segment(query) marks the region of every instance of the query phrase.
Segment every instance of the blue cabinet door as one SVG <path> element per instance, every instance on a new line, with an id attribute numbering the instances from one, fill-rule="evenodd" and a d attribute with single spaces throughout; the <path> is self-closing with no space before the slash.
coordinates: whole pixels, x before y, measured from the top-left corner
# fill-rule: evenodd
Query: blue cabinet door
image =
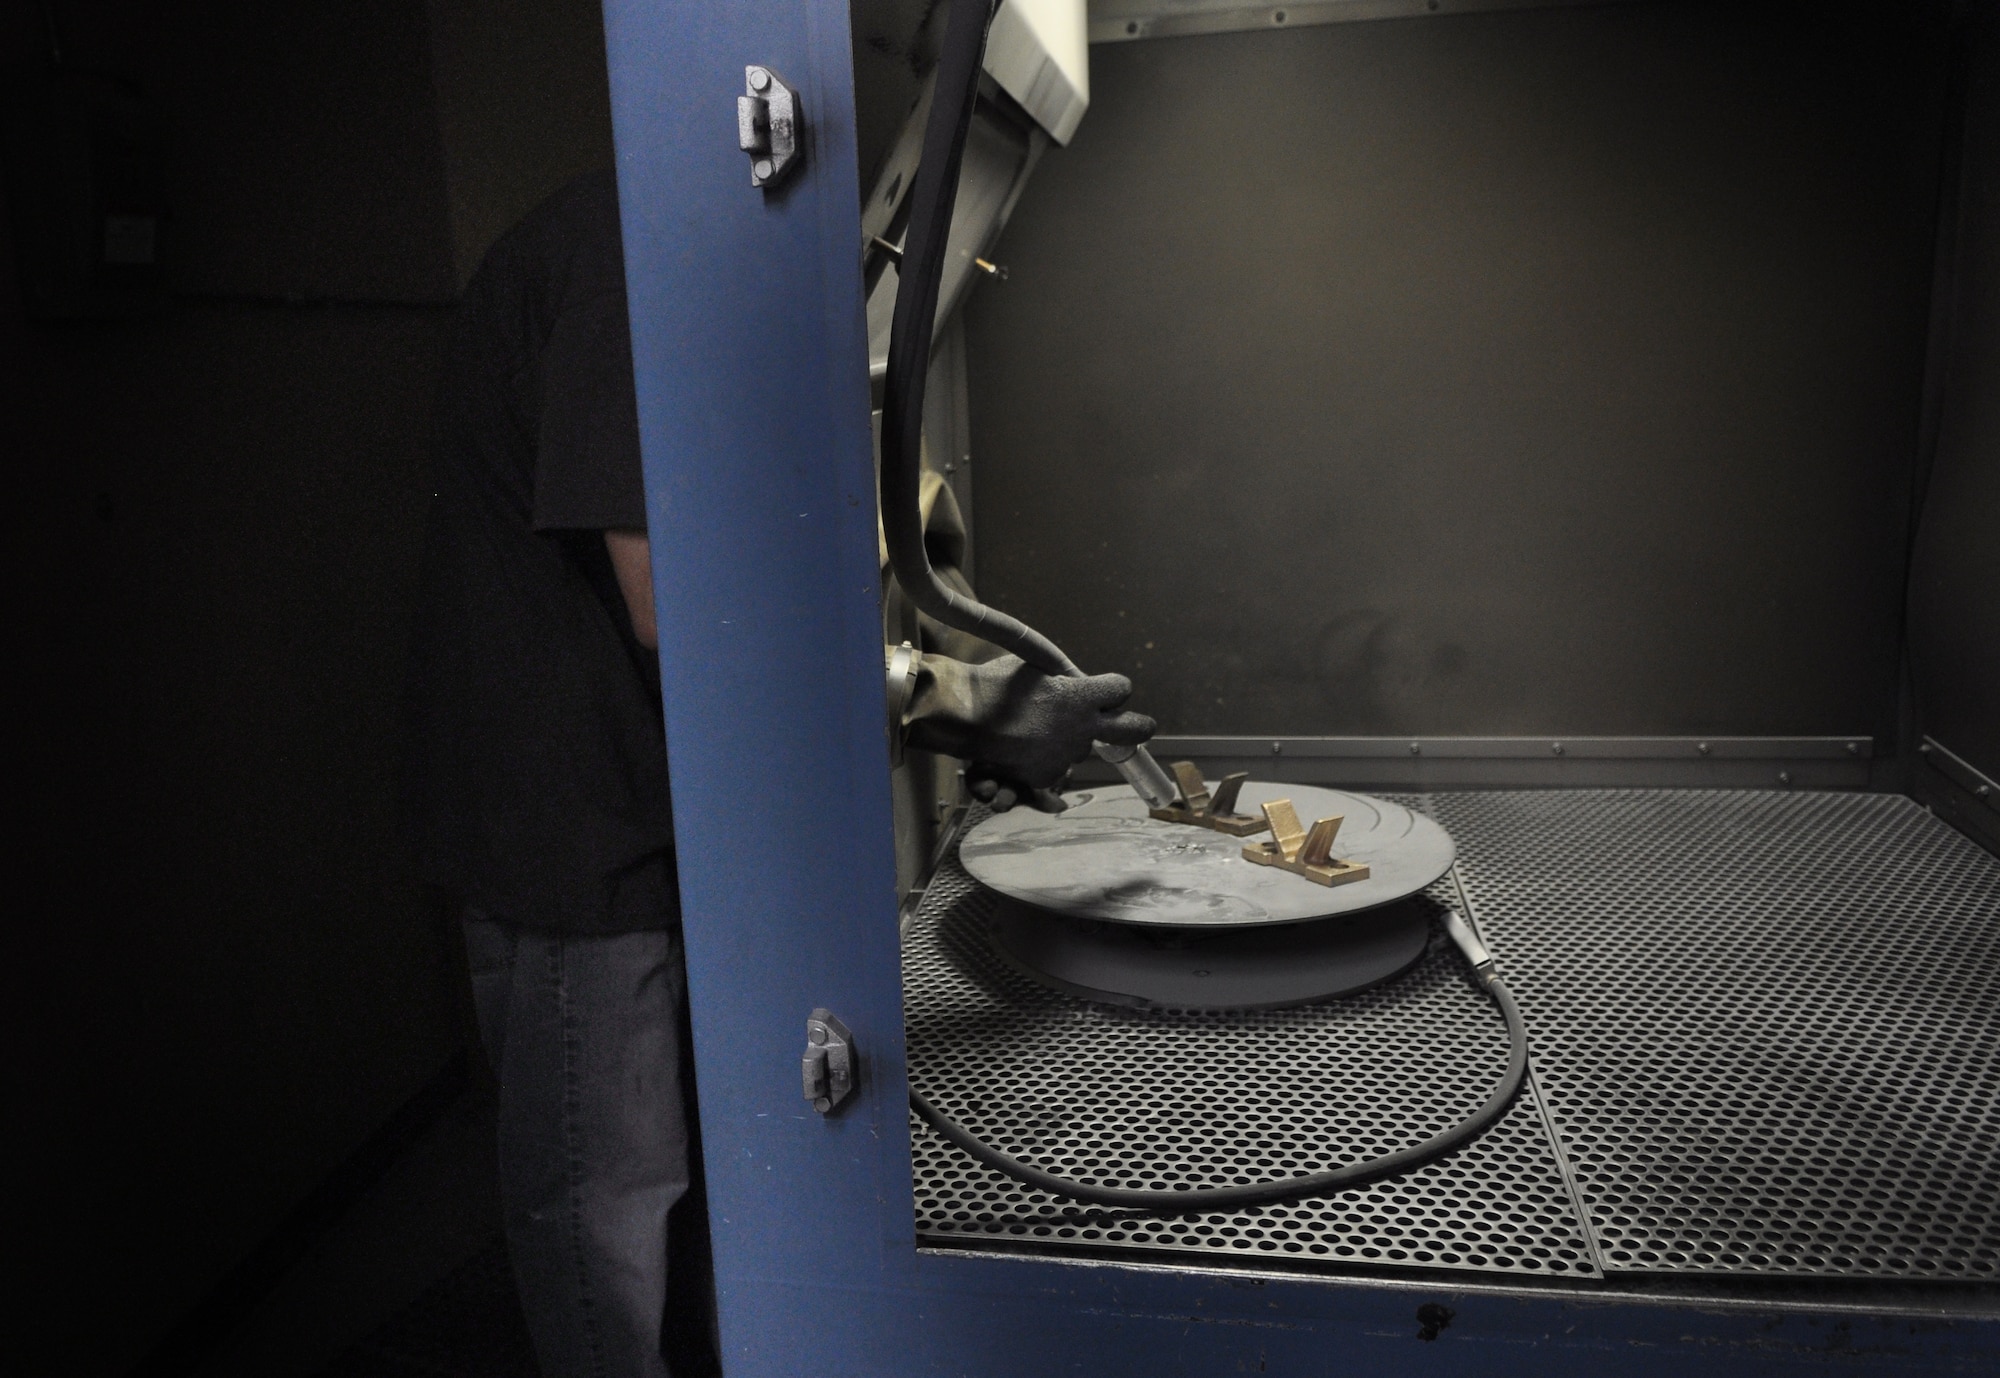
<path id="1" fill-rule="evenodd" d="M 920 1252 L 914 1242 L 890 815 L 848 10 L 844 0 L 607 0 L 605 7 L 697 1062 L 724 1357 L 730 1378 L 873 1378 L 877 1375 L 1147 1375 L 1580 1372 L 1807 1372 L 1839 1353 L 1850 1363 L 1972 1371 L 1994 1344 L 1990 1329 L 1883 1316 L 1835 1320 L 1807 1305 L 1694 1303 L 1417 1278 L 1319 1278 L 1134 1263 Z M 805 165 L 777 191 L 756 190 L 737 142 L 736 103 L 748 63 L 768 65 L 801 92 L 808 131 Z M 831 1008 L 850 1026 L 863 1057 L 860 1095 L 831 1118 L 816 1114 L 800 1095 L 804 1019 L 816 1005 Z"/>

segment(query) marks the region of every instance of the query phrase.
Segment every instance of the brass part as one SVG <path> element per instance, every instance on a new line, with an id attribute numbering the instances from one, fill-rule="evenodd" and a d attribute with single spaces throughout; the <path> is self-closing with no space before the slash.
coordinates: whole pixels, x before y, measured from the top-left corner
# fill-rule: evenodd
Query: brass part
<path id="1" fill-rule="evenodd" d="M 1199 812 L 1208 809 L 1210 798 L 1203 776 L 1194 763 L 1183 761 L 1172 764 L 1171 771 L 1181 791 L 1182 800 L 1188 808 Z"/>
<path id="2" fill-rule="evenodd" d="M 1171 765 L 1171 772 L 1181 793 L 1174 805 L 1149 809 L 1153 819 L 1207 828 L 1233 836 L 1247 836 L 1263 831 L 1268 825 L 1264 819 L 1234 812 L 1237 797 L 1249 773 L 1240 771 L 1224 777 L 1212 797 L 1199 769 L 1193 762 L 1181 761 Z"/>
<path id="3" fill-rule="evenodd" d="M 1338 816 L 1316 820 L 1309 832 L 1302 824 L 1289 798 L 1265 803 L 1262 808 L 1273 835 L 1273 841 L 1245 845 L 1243 858 L 1256 864 L 1279 867 L 1328 887 L 1366 879 L 1371 872 L 1367 864 L 1333 858 L 1332 845 L 1345 818 Z"/>
<path id="4" fill-rule="evenodd" d="M 1240 789 L 1248 777 L 1248 772 L 1235 772 L 1223 778 L 1208 807 L 1212 814 L 1237 816 L 1235 810 Z"/>

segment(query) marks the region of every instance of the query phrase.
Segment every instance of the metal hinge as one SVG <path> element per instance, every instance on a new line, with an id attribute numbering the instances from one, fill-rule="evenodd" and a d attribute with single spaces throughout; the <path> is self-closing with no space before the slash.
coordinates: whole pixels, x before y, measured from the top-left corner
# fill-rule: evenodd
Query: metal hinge
<path id="1" fill-rule="evenodd" d="M 804 1096 L 820 1114 L 830 1114 L 856 1088 L 858 1063 L 851 1034 L 843 1023 L 825 1008 L 813 1010 L 806 1023 L 807 1043 L 801 1065 Z"/>
<path id="2" fill-rule="evenodd" d="M 752 186 L 768 189 L 782 180 L 803 158 L 803 114 L 797 92 L 768 67 L 752 65 L 745 69 L 746 94 L 738 98 L 739 146 L 752 160 Z"/>

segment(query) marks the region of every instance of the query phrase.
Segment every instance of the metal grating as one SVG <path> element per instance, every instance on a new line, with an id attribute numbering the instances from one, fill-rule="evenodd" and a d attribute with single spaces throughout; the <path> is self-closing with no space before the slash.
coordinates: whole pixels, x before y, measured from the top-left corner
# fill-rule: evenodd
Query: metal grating
<path id="1" fill-rule="evenodd" d="M 1227 1013 L 1129 1009 L 1083 1002 L 1050 991 L 995 957 L 982 936 L 992 903 L 951 856 L 947 857 L 904 933 L 904 987 L 911 1078 L 928 1096 L 981 1137 L 1021 1158 L 1079 1178 L 1125 1185 L 1224 1184 L 1316 1170 L 1407 1145 L 1458 1121 L 1476 1107 L 1505 1066 L 1506 1040 L 1500 1017 L 1463 976 L 1462 962 L 1440 936 L 1414 970 L 1380 988 L 1331 1005 Z M 1328 1197 L 1228 1214 L 1161 1218 L 1110 1212 L 1032 1191 L 976 1163 L 912 1118 L 917 1234 L 926 1244 L 988 1242 L 1151 1250 L 1578 1277 L 1598 1276 L 1536 1108 L 1525 1094 L 1505 1120 L 1471 1146 L 1403 1177 Z"/>
<path id="2" fill-rule="evenodd" d="M 1780 792 L 1619 790 L 1438 794 L 1433 812 L 1457 837 L 1466 897 L 1528 1016 L 1537 1086 L 1557 1128 L 1607 1270 L 1994 1279 L 2000 1267 L 2000 862 L 1901 796 Z"/>

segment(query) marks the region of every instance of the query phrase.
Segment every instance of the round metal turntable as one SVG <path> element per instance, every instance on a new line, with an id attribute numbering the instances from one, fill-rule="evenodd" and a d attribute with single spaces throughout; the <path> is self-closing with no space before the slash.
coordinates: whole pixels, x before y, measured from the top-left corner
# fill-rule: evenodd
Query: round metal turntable
<path id="1" fill-rule="evenodd" d="M 1326 887 L 1285 871 L 1246 863 L 1241 851 L 1260 837 L 1240 838 L 1194 826 L 1155 820 L 1129 786 L 1068 793 L 1069 809 L 1053 816 L 1022 808 L 988 818 L 969 831 L 959 850 L 965 869 L 984 886 L 1040 909 L 1075 919 L 1176 927 L 1235 927 L 1291 923 L 1372 909 L 1416 894 L 1445 874 L 1456 856 L 1453 841 L 1437 823 L 1389 800 L 1317 787 L 1249 781 L 1241 787 L 1240 811 L 1253 814 L 1266 802 L 1289 798 L 1304 822 L 1338 815 L 1344 819 L 1333 845 L 1336 856 L 1369 864 L 1368 879 Z"/>
<path id="2" fill-rule="evenodd" d="M 1035 978 L 1074 996 L 1117 1003 L 1192 1008 L 1272 1007 L 1333 998 L 1381 983 L 1416 963 L 1428 944 L 1434 907 L 1418 896 L 1454 862 L 1453 840 L 1435 822 L 1388 800 L 1317 787 L 1250 782 L 1241 787 L 1240 808 L 1253 814 L 1265 802 L 1289 798 L 1302 820 L 1343 817 L 1333 850 L 1340 859 L 1367 863 L 1368 878 L 1332 887 L 1242 858 L 1242 850 L 1260 840 L 1154 819 L 1128 786 L 1067 794 L 1071 808 L 1057 816 L 1017 810 L 982 821 L 960 843 L 960 861 L 975 880 L 998 894 L 988 934 L 1000 952 Z"/>
<path id="3" fill-rule="evenodd" d="M 1236 929 L 1173 929 L 1064 919 L 1001 896 L 987 932 L 999 951 L 1035 979 L 1065 993 L 1104 1003 L 1194 1009 L 1235 1009 L 1280 1007 L 1343 996 L 1382 983 L 1409 968 L 1422 956 L 1429 942 L 1431 908 L 1419 898 L 1336 919 Z"/>

